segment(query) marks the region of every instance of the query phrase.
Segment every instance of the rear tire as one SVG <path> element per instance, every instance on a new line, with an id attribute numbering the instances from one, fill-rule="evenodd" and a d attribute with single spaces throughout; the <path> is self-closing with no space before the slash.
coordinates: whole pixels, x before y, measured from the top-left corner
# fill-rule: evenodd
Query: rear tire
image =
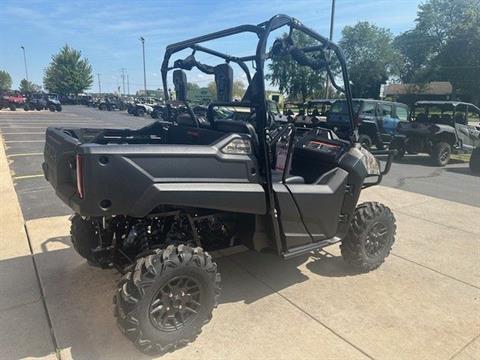
<path id="1" fill-rule="evenodd" d="M 394 149 L 392 150 L 396 150 L 394 157 L 395 160 L 400 160 L 404 158 L 406 150 L 405 151 L 405 147 L 399 147 L 401 148 Z"/>
<path id="2" fill-rule="evenodd" d="M 359 136 L 358 141 L 362 146 L 363 147 L 369 151 L 372 146 L 372 140 L 369 135 L 363 134 Z"/>
<path id="3" fill-rule="evenodd" d="M 75 214 L 71 220 L 71 232 L 70 230 L 72 244 L 77 253 L 82 257 L 87 260 L 90 265 L 103 268 L 106 268 L 110 265 L 108 261 L 101 258 L 93 251 L 99 245 L 97 232 L 91 221 L 85 220 L 79 215 Z"/>
<path id="4" fill-rule="evenodd" d="M 470 170 L 475 174 L 480 174 L 480 147 L 478 147 L 473 150 L 473 151 L 470 158 L 469 163 Z"/>
<path id="5" fill-rule="evenodd" d="M 357 206 L 348 232 L 340 246 L 342 257 L 349 263 L 362 272 L 367 272 L 378 268 L 389 254 L 395 240 L 396 226 L 396 221 L 394 216 L 390 209 L 382 204 L 375 202 L 366 202 Z"/>
<path id="6" fill-rule="evenodd" d="M 135 115 L 139 117 L 143 117 L 145 114 L 145 110 L 141 108 L 138 108 L 135 113 Z"/>
<path id="7" fill-rule="evenodd" d="M 442 167 L 447 165 L 450 159 L 451 155 L 451 145 L 445 142 L 439 142 L 435 144 L 434 145 L 431 154 L 432 159 L 435 165 L 437 166 L 441 166 Z"/>
<path id="8" fill-rule="evenodd" d="M 14 104 L 10 104 L 9 107 L 10 110 L 12 111 L 16 111 L 16 105 Z"/>
<path id="9" fill-rule="evenodd" d="M 217 267 L 209 255 L 199 247 L 195 248 L 185 245 L 174 246 L 170 245 L 165 250 L 156 249 L 154 253 L 138 259 L 133 269 L 125 274 L 118 283 L 117 290 L 114 300 L 115 306 L 114 313 L 117 319 L 117 324 L 126 337 L 130 339 L 138 349 L 147 354 L 162 354 L 183 346 L 194 340 L 201 331 L 202 326 L 209 322 L 212 316 L 212 312 L 218 303 L 220 276 L 217 272 Z"/>

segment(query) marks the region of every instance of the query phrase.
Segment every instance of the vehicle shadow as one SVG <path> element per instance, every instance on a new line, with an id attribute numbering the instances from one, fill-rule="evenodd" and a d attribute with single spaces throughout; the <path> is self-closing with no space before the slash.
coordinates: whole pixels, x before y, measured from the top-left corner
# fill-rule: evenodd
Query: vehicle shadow
<path id="1" fill-rule="evenodd" d="M 480 177 L 480 174 L 476 174 L 472 172 L 468 166 L 464 167 L 447 168 L 446 171 L 458 174 L 474 176 L 475 177 Z"/>
<path id="2" fill-rule="evenodd" d="M 394 163 L 409 165 L 417 165 L 429 167 L 440 167 L 433 163 L 432 159 L 427 155 L 422 155 L 406 155 L 401 159 L 394 159 Z M 465 162 L 457 159 L 450 159 L 449 164 L 447 165 L 458 164 L 462 164 Z M 379 155 L 378 158 L 382 161 L 386 161 L 387 157 L 383 155 Z"/>
<path id="3" fill-rule="evenodd" d="M 121 275 L 115 270 L 111 269 L 104 270 L 90 266 L 72 248 L 69 236 L 50 238 L 40 244 L 41 253 L 34 255 L 56 341 L 63 357 L 88 360 L 129 358 L 144 359 L 150 358 L 138 352 L 130 342 L 119 331 L 112 311 L 113 307 L 112 298 L 116 288 L 115 284 Z M 305 266 L 310 271 L 321 276 L 335 277 L 356 275 L 348 267 L 341 258 L 325 251 L 317 252 L 288 260 L 284 260 L 275 254 L 247 251 L 240 253 L 215 259 L 222 277 L 222 291 L 219 301 L 220 305 L 237 303 L 252 304 L 281 290 L 310 279 L 301 267 Z M 35 349 L 21 350 L 19 357 L 40 357 L 49 355 Z"/>

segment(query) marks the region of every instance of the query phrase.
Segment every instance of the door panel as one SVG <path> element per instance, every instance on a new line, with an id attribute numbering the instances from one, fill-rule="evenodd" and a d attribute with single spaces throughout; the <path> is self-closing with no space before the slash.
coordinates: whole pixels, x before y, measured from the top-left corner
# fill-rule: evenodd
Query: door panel
<path id="1" fill-rule="evenodd" d="M 277 206 L 279 210 L 279 215 L 281 222 L 281 226 L 286 242 L 286 250 L 299 246 L 307 244 L 312 242 L 311 236 L 305 227 L 302 220 L 297 206 L 291 194 L 286 185 L 279 183 L 274 183 L 273 188 L 275 195 Z"/>
<path id="2" fill-rule="evenodd" d="M 314 242 L 333 237 L 336 235 L 342 206 L 345 193 L 345 186 L 347 181 L 348 173 L 340 168 L 335 168 L 323 175 L 313 184 L 290 184 L 286 185 L 292 196 L 301 217 L 298 221 L 302 221 Z M 286 207 L 292 205 L 287 201 L 280 201 L 279 206 L 282 213 L 287 212 Z M 287 237 L 287 248 L 289 242 Z M 283 216 L 280 220 L 284 221 Z"/>

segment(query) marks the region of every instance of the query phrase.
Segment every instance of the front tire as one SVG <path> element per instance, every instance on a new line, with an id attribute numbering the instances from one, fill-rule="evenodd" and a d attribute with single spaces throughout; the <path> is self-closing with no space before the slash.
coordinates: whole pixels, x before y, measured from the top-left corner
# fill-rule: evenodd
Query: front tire
<path id="1" fill-rule="evenodd" d="M 9 109 L 12 111 L 16 111 L 16 105 L 15 104 L 11 104 L 10 106 L 9 104 Z"/>
<path id="2" fill-rule="evenodd" d="M 389 254 L 395 240 L 396 226 L 396 221 L 394 216 L 390 209 L 382 204 L 375 202 L 366 202 L 357 206 L 348 232 L 340 246 L 342 257 L 349 263 L 362 272 L 367 272 L 378 268 Z"/>
<path id="3" fill-rule="evenodd" d="M 440 166 L 442 167 L 447 165 L 450 159 L 451 155 L 451 145 L 445 142 L 439 142 L 435 144 L 434 145 L 431 153 L 431 157 L 433 161 L 436 166 Z"/>
<path id="4" fill-rule="evenodd" d="M 475 174 L 480 174 L 480 147 L 476 147 L 478 148 L 474 149 L 471 155 L 469 162 L 469 166 L 471 171 Z"/>
<path id="5" fill-rule="evenodd" d="M 56 110 L 56 109 L 55 105 L 52 104 L 48 106 L 48 108 L 51 112 L 55 112 Z"/>
<path id="6" fill-rule="evenodd" d="M 174 246 L 170 245 L 165 250 L 156 249 L 153 254 L 138 259 L 133 269 L 125 274 L 118 283 L 117 291 L 114 297 L 115 308 L 114 312 L 120 329 L 134 344 L 141 351 L 148 354 L 162 354 L 183 346 L 194 340 L 201 331 L 202 326 L 210 321 L 213 309 L 217 306 L 219 293 L 220 276 L 217 272 L 217 267 L 210 256 L 199 247 L 195 248 L 185 245 Z"/>

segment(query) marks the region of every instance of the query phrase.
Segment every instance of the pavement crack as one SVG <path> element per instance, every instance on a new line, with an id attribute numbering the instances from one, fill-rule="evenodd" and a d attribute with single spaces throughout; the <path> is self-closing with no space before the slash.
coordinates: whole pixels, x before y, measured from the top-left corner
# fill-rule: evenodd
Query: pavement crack
<path id="1" fill-rule="evenodd" d="M 28 242 L 29 247 L 31 255 L 33 265 L 38 284 L 42 302 L 44 309 L 48 325 L 50 331 L 50 335 L 53 346 L 55 350 L 56 357 L 61 360 L 60 349 L 57 342 L 51 318 L 45 298 L 45 294 L 42 285 L 39 273 L 37 264 L 35 258 L 31 241 L 28 230 L 26 225 L 24 223 L 24 228 Z"/>
<path id="2" fill-rule="evenodd" d="M 401 177 L 397 179 L 397 188 L 401 188 L 406 185 L 407 181 L 410 180 L 424 179 L 428 179 L 440 176 L 443 172 L 445 170 L 441 169 L 437 169 L 428 175 L 420 176 L 411 176 Z"/>
<path id="3" fill-rule="evenodd" d="M 449 359 L 450 360 L 451 360 L 458 356 L 461 352 L 478 339 L 480 338 L 480 334 L 476 336 L 468 342 L 461 348 L 452 355 Z"/>
<path id="4" fill-rule="evenodd" d="M 469 283 L 465 281 L 452 276 L 444 273 L 435 269 L 419 263 L 415 261 L 411 260 L 400 255 L 394 254 L 396 253 L 391 253 L 391 255 L 401 259 L 405 261 L 409 262 L 421 267 L 429 270 L 458 282 L 462 283 L 463 284 L 480 290 L 480 287 L 477 286 Z"/>
<path id="5" fill-rule="evenodd" d="M 417 215 L 415 216 L 412 215 L 403 211 L 400 210 L 403 208 L 398 208 L 393 210 L 400 213 L 403 215 L 413 218 L 428 222 L 432 224 L 459 231 L 466 233 L 470 235 L 474 235 L 476 237 L 480 236 L 478 235 L 480 234 L 471 231 L 460 228 L 459 228 L 434 221 Z"/>

